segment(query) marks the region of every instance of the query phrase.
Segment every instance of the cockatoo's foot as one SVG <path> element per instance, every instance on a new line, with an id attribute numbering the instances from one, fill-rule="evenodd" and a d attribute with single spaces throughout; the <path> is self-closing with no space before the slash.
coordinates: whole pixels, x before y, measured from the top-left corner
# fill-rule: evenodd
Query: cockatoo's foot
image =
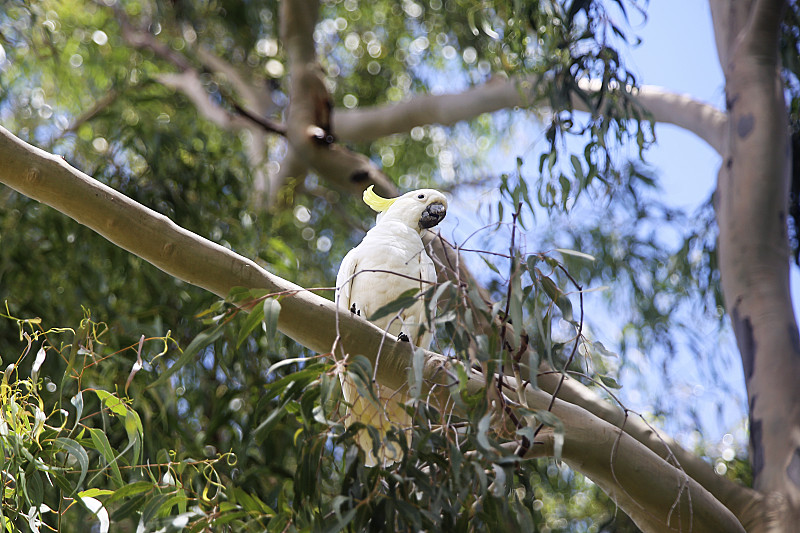
<path id="1" fill-rule="evenodd" d="M 402 342 L 410 342 L 410 340 L 408 336 L 403 332 L 400 332 L 398 336 L 398 340 Z"/>
<path id="2" fill-rule="evenodd" d="M 350 309 L 350 312 L 357 315 L 358 316 L 360 316 L 360 310 L 358 310 L 356 309 L 356 305 L 357 304 L 353 303 Z"/>

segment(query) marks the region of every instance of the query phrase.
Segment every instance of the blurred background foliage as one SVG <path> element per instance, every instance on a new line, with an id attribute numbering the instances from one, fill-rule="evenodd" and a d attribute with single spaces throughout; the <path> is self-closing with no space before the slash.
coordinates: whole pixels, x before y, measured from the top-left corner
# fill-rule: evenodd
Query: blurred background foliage
<path id="1" fill-rule="evenodd" d="M 285 337 L 259 332 L 238 343 L 246 321 L 212 295 L 170 277 L 49 208 L 2 187 L 0 193 L 0 299 L 8 306 L 0 323 L 0 352 L 5 367 L 3 397 L 15 397 L 21 411 L 46 413 L 45 447 L 24 440 L 34 461 L 13 455 L 19 470 L 6 485 L 3 516 L 23 531 L 34 523 L 26 516 L 43 502 L 62 513 L 41 513 L 46 526 L 81 531 L 87 511 L 64 503 L 86 488 L 57 438 L 70 439 L 87 452 L 93 486 L 119 529 L 188 529 L 297 531 L 350 529 L 451 530 L 633 531 L 634 527 L 594 485 L 552 459 L 520 463 L 498 456 L 494 444 L 504 439 L 477 429 L 486 409 L 477 398 L 462 444 L 426 428 L 443 415 L 419 405 L 414 450 L 390 471 L 360 467 L 351 436 L 343 430 L 334 369 L 325 361 L 305 360 L 268 372 L 280 360 L 313 356 Z M 623 64 L 624 48 L 637 42 L 627 21 L 646 19 L 646 1 L 570 0 L 468 2 L 463 0 L 322 1 L 314 39 L 335 107 L 351 108 L 397 102 L 425 93 L 456 92 L 500 76 L 536 76 L 536 105 L 480 116 L 451 127 L 433 125 L 350 147 L 367 155 L 405 190 L 430 186 L 453 193 L 451 216 L 464 226 L 448 230 L 458 244 L 495 254 L 463 253 L 499 308 L 520 305 L 539 355 L 560 368 L 569 359 L 578 324 L 582 326 L 581 350 L 569 367 L 613 386 L 623 371 L 633 371 L 632 385 L 647 390 L 670 386 L 689 352 L 700 375 L 719 387 L 718 408 L 731 399 L 725 383 L 731 359 L 718 284 L 711 202 L 694 214 L 661 204 L 657 174 L 640 159 L 654 139 L 653 126 L 625 93 L 587 95 L 575 81 L 589 76 L 622 86 L 638 82 Z M 195 232 L 256 260 L 273 273 L 329 297 L 340 259 L 372 223 L 369 209 L 316 174 L 287 184 L 280 205 L 266 210 L 255 189 L 249 131 L 224 130 L 202 116 L 193 102 L 161 82 L 163 74 L 196 68 L 210 101 L 235 114 L 235 95 L 230 78 L 203 65 L 197 50 L 209 50 L 266 91 L 266 116 L 283 121 L 288 104 L 287 75 L 276 1 L 2 0 L 0 11 L 0 123 L 25 140 L 60 155 L 76 167 Z M 93 389 L 119 397 L 141 419 L 140 453 L 119 458 L 126 483 L 143 489 L 124 495 L 102 451 L 85 432 L 102 426 L 115 456 L 127 448 L 130 435 L 109 420 Z M 695 427 L 700 415 L 668 394 L 657 396 L 648 420 L 682 430 Z M 695 444 L 728 475 L 747 480 L 747 467 L 737 441 L 708 447 L 701 437 Z M 457 329 L 441 327 L 436 346 L 457 356 L 471 334 L 463 307 L 454 306 Z M 496 172 L 509 130 L 526 134 L 514 172 Z M 576 284 L 585 289 L 606 286 L 602 309 L 591 309 L 583 323 Z M 125 41 L 126 24 L 149 35 L 179 61 Z M 285 139 L 271 134 L 264 143 L 269 167 L 285 153 Z M 70 402 L 81 390 L 92 417 L 75 422 Z M 166 477 L 177 464 L 188 465 L 184 494 Z M 796 49 L 795 6 L 787 17 L 785 48 Z M 569 97 L 576 91 L 596 113 L 573 114 Z M 39 473 L 41 464 L 68 467 L 62 482 Z M 150 385 L 180 359 L 181 348 L 192 355 L 169 379 Z M 41 346 L 50 352 L 35 378 L 29 374 Z M 660 371 L 643 376 L 637 372 L 644 353 Z M 36 477 L 42 491 L 22 493 L 18 484 Z M 606 349 L 593 334 L 612 328 L 622 333 L 604 333 L 615 345 Z M 25 439 L 21 425 L 2 441 L 8 459 L 13 433 Z M 578 250 L 597 259 L 552 252 L 557 247 Z M 70 360 L 80 354 L 86 371 L 77 373 Z M 511 230 L 517 233 L 516 250 L 509 252 Z M 696 325 L 713 325 L 710 340 Z M 129 380 L 140 356 L 142 368 Z"/>

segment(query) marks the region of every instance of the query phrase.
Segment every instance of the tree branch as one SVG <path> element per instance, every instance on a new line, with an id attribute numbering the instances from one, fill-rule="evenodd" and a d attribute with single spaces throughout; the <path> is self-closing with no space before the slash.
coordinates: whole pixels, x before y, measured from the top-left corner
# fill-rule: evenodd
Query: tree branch
<path id="1" fill-rule="evenodd" d="M 365 156 L 354 152 L 335 142 L 330 121 L 331 102 L 314 51 L 313 32 L 319 4 L 316 0 L 288 0 L 281 3 L 281 36 L 287 55 L 291 81 L 290 90 L 290 105 L 287 118 L 287 137 L 294 150 L 318 173 L 341 188 L 358 195 L 372 183 L 383 194 L 390 194 L 394 189 L 393 182 Z"/>
<path id="2" fill-rule="evenodd" d="M 121 30 L 121 34 L 124 41 L 134 48 L 141 49 L 147 49 L 153 52 L 157 56 L 175 65 L 179 70 L 183 71 L 192 68 L 190 63 L 187 58 L 167 45 L 161 42 L 152 34 L 148 32 L 137 30 L 129 21 L 120 7 L 115 7 L 114 11 Z"/>
<path id="3" fill-rule="evenodd" d="M 707 490 L 726 507 L 731 510 L 745 527 L 752 523 L 763 521 L 763 495 L 715 473 L 708 463 L 682 447 L 670 437 L 661 433 L 637 416 L 631 416 L 621 408 L 600 397 L 593 391 L 576 380 L 568 377 L 562 383 L 558 397 L 563 400 L 580 407 L 612 425 L 625 431 L 629 435 L 663 459 L 674 465 L 678 464 L 683 471 Z M 543 390 L 552 394 L 561 380 L 561 374 L 542 364 L 536 384 Z"/>
<path id="4" fill-rule="evenodd" d="M 708 0 L 712 17 L 717 53 L 721 67 L 726 76 L 729 74 L 730 59 L 739 34 L 745 26 L 754 0 Z"/>
<path id="5" fill-rule="evenodd" d="M 376 376 L 381 384 L 398 389 L 406 384 L 406 370 L 411 365 L 412 351 L 410 343 L 400 342 L 365 320 L 337 307 L 334 303 L 267 272 L 252 261 L 178 226 L 167 218 L 139 204 L 68 165 L 64 160 L 25 143 L 0 126 L 0 150 L 4 163 L 0 168 L 0 180 L 21 193 L 51 206 L 171 275 L 225 297 L 233 287 L 264 288 L 281 296 L 280 330 L 304 346 L 319 353 L 329 353 L 336 341 L 346 352 L 364 354 L 376 365 L 377 353 L 382 353 Z M 640 525 L 650 531 L 664 531 L 681 527 L 683 531 L 743 531 L 733 515 L 696 482 L 625 433 L 579 407 L 557 399 L 553 404 L 553 413 L 565 423 L 563 457 L 578 470 L 598 482 Z M 427 351 L 422 375 L 425 393 L 438 407 L 448 404 L 453 372 L 447 372 L 457 361 Z M 551 403 L 551 395 L 528 387 L 524 393 L 530 408 L 546 409 Z M 469 378 L 467 386 L 472 393 L 485 388 L 484 376 L 466 368 Z M 516 385 L 509 380 L 511 391 L 517 391 Z"/>
<path id="6" fill-rule="evenodd" d="M 533 90 L 538 82 L 535 77 L 514 79 L 496 77 L 481 85 L 473 86 L 459 93 L 435 95 L 425 94 L 416 96 L 404 102 L 345 110 L 338 108 L 334 110 L 333 119 L 337 134 L 342 140 L 358 142 L 371 141 L 393 134 L 409 132 L 414 127 L 432 124 L 451 125 L 460 121 L 472 119 L 484 113 L 489 113 L 517 106 L 529 107 L 534 104 Z"/>
<path id="7" fill-rule="evenodd" d="M 268 97 L 270 92 L 264 83 L 255 83 L 248 80 L 231 64 L 202 47 L 196 47 L 196 53 L 197 57 L 203 64 L 207 68 L 212 71 L 220 73 L 227 79 L 235 90 L 238 96 L 243 99 L 244 104 L 257 112 L 262 117 L 268 116 L 274 105 Z"/>
<path id="8" fill-rule="evenodd" d="M 746 531 L 733 514 L 684 471 L 673 466 L 621 429 L 605 422 L 578 406 L 556 399 L 551 410 L 564 424 L 564 437 L 563 458 L 573 468 L 593 480 L 645 531 L 742 532 Z M 534 409 L 546 409 L 552 400 L 550 394 L 542 390 L 535 390 L 528 386 L 525 390 L 528 403 Z M 509 378 L 509 387 L 515 391 L 513 379 Z"/>
<path id="9" fill-rule="evenodd" d="M 521 78 L 495 78 L 482 85 L 476 86 L 459 93 L 440 95 L 422 95 L 400 103 L 349 110 L 335 109 L 333 116 L 333 122 L 338 136 L 343 140 L 358 141 L 369 141 L 392 134 L 410 131 L 413 127 L 435 123 L 447 125 L 474 118 L 484 113 L 517 107 L 530 107 L 536 104 L 535 88 L 539 82 L 535 77 Z M 631 90 L 632 96 L 643 108 L 651 114 L 656 122 L 673 124 L 695 134 L 721 153 L 725 141 L 726 127 L 725 113 L 686 94 L 677 94 L 656 86 L 645 86 Z M 600 80 L 581 80 L 580 85 L 585 91 L 596 92 L 600 90 Z M 573 96 L 572 104 L 576 110 L 590 112 L 583 100 Z"/>
<path id="10" fill-rule="evenodd" d="M 190 68 L 178 73 L 165 73 L 156 75 L 156 80 L 163 85 L 182 93 L 193 103 L 201 115 L 222 129 L 231 130 L 251 128 L 252 125 L 248 119 L 240 115 L 233 114 L 211 101 L 197 71 Z"/>

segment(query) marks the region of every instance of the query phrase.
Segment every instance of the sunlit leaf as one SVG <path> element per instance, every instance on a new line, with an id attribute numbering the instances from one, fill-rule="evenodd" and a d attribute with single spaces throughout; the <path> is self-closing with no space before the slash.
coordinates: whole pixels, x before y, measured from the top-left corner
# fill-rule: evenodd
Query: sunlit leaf
<path id="1" fill-rule="evenodd" d="M 268 340 L 273 341 L 278 331 L 278 323 L 281 307 L 280 303 L 276 299 L 268 298 L 263 302 L 263 319 L 264 329 Z"/>
<path id="2" fill-rule="evenodd" d="M 557 248 L 556 251 L 560 252 L 560 253 L 582 259 L 591 262 L 595 261 L 595 257 L 585 253 L 579 251 L 561 248 Z"/>

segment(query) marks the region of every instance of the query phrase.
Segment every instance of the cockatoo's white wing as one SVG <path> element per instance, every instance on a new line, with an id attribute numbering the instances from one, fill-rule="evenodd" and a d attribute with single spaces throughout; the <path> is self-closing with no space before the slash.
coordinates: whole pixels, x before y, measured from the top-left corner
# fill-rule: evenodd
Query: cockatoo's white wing
<path id="1" fill-rule="evenodd" d="M 444 217 L 447 203 L 445 197 L 437 191 L 425 189 L 411 192 L 392 200 L 381 199 L 373 195 L 367 203 L 382 212 L 375 227 L 369 231 L 362 242 L 344 257 L 338 273 L 336 298 L 339 313 L 354 311 L 367 320 L 383 306 L 395 300 L 404 292 L 411 289 L 425 290 L 437 279 L 434 264 L 426 252 L 420 236 L 426 229 L 435 225 Z M 397 392 L 377 383 L 375 390 L 377 399 L 359 393 L 356 386 L 346 375 L 342 375 L 343 397 L 350 407 L 344 424 L 349 425 L 355 421 L 376 427 L 383 437 L 392 426 L 404 432 L 410 445 L 411 418 L 403 407 L 410 398 L 405 387 Z M 394 334 L 404 333 L 418 346 L 428 349 L 432 336 L 427 329 L 422 334 L 425 317 L 424 301 L 419 300 L 396 316 L 388 316 L 375 320 L 376 325 Z M 380 462 L 387 464 L 398 460 L 403 456 L 398 442 L 390 442 L 385 439 L 379 444 L 377 457 L 372 451 L 373 443 L 367 430 L 360 430 L 355 439 L 367 455 L 365 464 L 372 466 Z"/>
<path id="2" fill-rule="evenodd" d="M 336 299 L 337 305 L 341 306 L 345 311 L 351 309 L 351 293 L 354 276 L 358 262 L 357 257 L 357 247 L 347 253 L 343 259 L 338 272 L 336 280 Z M 340 313 L 343 310 L 339 309 Z"/>
<path id="3" fill-rule="evenodd" d="M 375 427 L 383 437 L 393 425 L 401 430 L 409 428 L 412 421 L 402 405 L 408 398 L 401 392 L 395 391 L 379 384 L 375 385 L 376 399 L 360 394 L 354 382 L 345 375 L 341 374 L 342 391 L 346 403 L 350 406 L 344 423 L 348 426 L 355 421 Z M 353 310 L 365 318 L 369 309 L 380 303 L 375 300 L 376 291 L 369 291 L 365 289 L 374 281 L 386 287 L 385 283 L 391 283 L 390 274 L 367 272 L 358 273 L 359 258 L 372 257 L 382 252 L 362 243 L 347 254 L 341 263 L 336 282 L 337 291 L 336 296 L 338 312 L 349 313 Z M 378 457 L 372 451 L 373 443 L 368 431 L 363 429 L 357 433 L 355 440 L 366 453 L 366 466 L 375 466 L 379 461 L 385 464 L 394 462 L 402 457 L 402 450 L 396 442 L 384 442 L 379 446 Z M 357 278 L 362 283 L 353 283 Z M 372 261 L 364 260 L 369 266 Z"/>

